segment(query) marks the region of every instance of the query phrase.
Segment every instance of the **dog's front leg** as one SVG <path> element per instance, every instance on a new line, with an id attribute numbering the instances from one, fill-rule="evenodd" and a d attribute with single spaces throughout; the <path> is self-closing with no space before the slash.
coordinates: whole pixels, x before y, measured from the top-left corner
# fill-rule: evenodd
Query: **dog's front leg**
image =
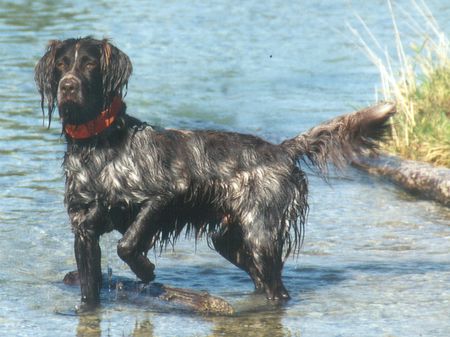
<path id="1" fill-rule="evenodd" d="M 102 282 L 101 263 L 101 251 L 99 243 L 99 236 L 103 233 L 102 229 L 101 216 L 102 212 L 99 205 L 97 203 L 83 208 L 69 208 L 69 213 L 71 218 L 73 231 L 75 236 L 74 245 L 74 249 L 81 289 L 81 301 L 84 308 L 92 308 L 99 304 L 100 298 L 100 291 Z"/>
<path id="2" fill-rule="evenodd" d="M 99 304 L 100 296 L 100 291 L 102 282 L 101 265 L 101 252 L 99 242 L 99 236 L 92 233 L 86 234 L 76 234 L 75 237 L 74 248 L 80 282 L 81 292 L 81 303 L 89 308 L 94 307 Z"/>
<path id="3" fill-rule="evenodd" d="M 155 278 L 154 271 L 155 266 L 149 260 L 146 255 L 147 246 L 157 231 L 158 214 L 163 204 L 157 202 L 149 201 L 142 205 L 138 214 L 137 215 L 135 220 L 126 231 L 118 244 L 117 249 L 118 254 L 121 259 L 128 264 L 131 269 L 136 275 L 140 279 L 145 282 L 150 282 Z"/>

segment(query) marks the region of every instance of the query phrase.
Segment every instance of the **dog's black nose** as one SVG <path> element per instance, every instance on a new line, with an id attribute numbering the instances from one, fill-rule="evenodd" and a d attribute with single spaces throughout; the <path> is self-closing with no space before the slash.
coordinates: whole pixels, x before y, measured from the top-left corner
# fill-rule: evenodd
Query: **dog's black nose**
<path id="1" fill-rule="evenodd" d="M 63 94 L 71 94 L 75 93 L 79 90 L 80 86 L 79 81 L 78 81 L 74 78 L 70 77 L 70 78 L 63 79 L 60 84 L 60 89 Z"/>

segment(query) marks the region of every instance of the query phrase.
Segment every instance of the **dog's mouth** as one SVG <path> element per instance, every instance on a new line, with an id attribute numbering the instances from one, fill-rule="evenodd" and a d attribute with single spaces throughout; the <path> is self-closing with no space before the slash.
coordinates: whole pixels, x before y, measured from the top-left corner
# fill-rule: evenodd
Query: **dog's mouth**
<path id="1" fill-rule="evenodd" d="M 93 118 L 92 112 L 89 113 L 83 105 L 75 101 L 68 100 L 58 104 L 59 117 L 63 126 L 68 124 L 72 124 L 77 125 L 83 124 L 87 122 Z"/>

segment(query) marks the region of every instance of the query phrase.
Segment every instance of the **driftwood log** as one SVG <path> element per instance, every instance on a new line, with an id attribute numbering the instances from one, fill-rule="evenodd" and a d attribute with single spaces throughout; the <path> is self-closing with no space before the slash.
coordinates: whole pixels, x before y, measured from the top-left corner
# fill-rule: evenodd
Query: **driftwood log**
<path id="1" fill-rule="evenodd" d="M 145 284 L 124 278 L 109 278 L 105 275 L 103 284 L 110 290 L 112 289 L 119 298 L 123 297 L 134 298 L 139 297 L 141 302 L 146 299 L 154 299 L 168 303 L 180 309 L 198 312 L 202 314 L 229 315 L 234 314 L 234 309 L 228 302 L 221 298 L 211 295 L 205 291 L 196 291 L 188 289 L 177 288 L 157 283 L 153 283 Z M 63 280 L 64 284 L 72 286 L 79 286 L 79 279 L 77 271 L 73 271 L 66 274 Z"/>
<path id="2" fill-rule="evenodd" d="M 407 160 L 403 160 L 395 156 L 381 155 L 378 157 L 363 157 L 359 158 L 353 162 L 354 166 L 369 173 L 385 177 L 389 180 L 398 185 L 407 191 L 415 194 L 427 199 L 437 201 L 450 208 L 450 169 L 443 167 L 436 167 L 426 163 Z"/>

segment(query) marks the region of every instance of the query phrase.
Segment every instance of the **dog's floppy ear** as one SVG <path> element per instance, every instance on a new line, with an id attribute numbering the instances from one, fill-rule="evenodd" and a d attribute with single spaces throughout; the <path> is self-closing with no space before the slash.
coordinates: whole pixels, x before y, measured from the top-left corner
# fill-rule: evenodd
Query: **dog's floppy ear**
<path id="1" fill-rule="evenodd" d="M 111 44 L 107 39 L 103 39 L 102 43 L 101 58 L 101 64 L 103 87 L 104 103 L 105 107 L 109 106 L 115 96 L 123 97 L 123 89 L 127 87 L 128 80 L 132 72 L 132 65 L 130 60 L 126 54 Z"/>
<path id="2" fill-rule="evenodd" d="M 55 108 L 56 102 L 58 84 L 55 75 L 55 58 L 57 49 L 62 45 L 62 41 L 57 40 L 53 40 L 49 42 L 45 55 L 38 61 L 35 67 L 35 81 L 41 96 L 41 108 L 44 117 L 45 115 L 44 107 L 45 103 L 45 100 L 47 100 L 48 117 L 50 126 L 52 114 Z"/>

